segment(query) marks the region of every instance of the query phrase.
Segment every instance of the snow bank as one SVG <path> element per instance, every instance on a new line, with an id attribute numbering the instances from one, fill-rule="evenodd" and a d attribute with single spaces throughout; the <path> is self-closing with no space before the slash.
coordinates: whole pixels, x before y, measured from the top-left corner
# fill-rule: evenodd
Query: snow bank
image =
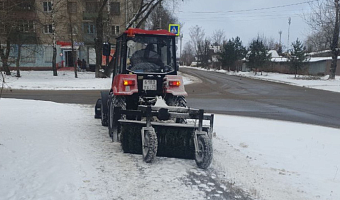
<path id="1" fill-rule="evenodd" d="M 330 91 L 335 92 L 340 92 L 340 76 L 336 76 L 336 80 L 328 80 L 328 75 L 323 77 L 319 77 L 321 78 L 317 80 L 307 80 L 311 77 L 305 76 L 300 76 L 296 79 L 294 75 L 275 73 L 270 73 L 264 72 L 261 76 L 260 72 L 255 75 L 254 72 L 229 72 L 225 70 L 211 70 L 209 71 L 214 71 L 225 74 L 230 75 L 246 77 L 254 79 L 258 79 L 262 80 L 275 82 L 293 85 L 297 86 L 317 89 Z M 207 69 L 184 66 L 180 67 L 192 68 L 194 69 L 208 71 Z"/>

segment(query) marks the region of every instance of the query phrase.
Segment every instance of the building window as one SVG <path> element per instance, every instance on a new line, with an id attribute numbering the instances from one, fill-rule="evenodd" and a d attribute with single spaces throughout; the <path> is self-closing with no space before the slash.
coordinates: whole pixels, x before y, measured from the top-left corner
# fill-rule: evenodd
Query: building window
<path id="1" fill-rule="evenodd" d="M 84 23 L 84 32 L 88 34 L 94 34 L 95 32 L 95 28 L 94 24 L 90 23 Z"/>
<path id="2" fill-rule="evenodd" d="M 24 10 L 28 11 L 33 10 L 33 7 L 32 2 L 20 2 L 19 4 L 18 2 L 17 8 L 18 6 L 18 10 Z"/>
<path id="3" fill-rule="evenodd" d="M 47 63 L 51 63 L 53 58 L 53 47 L 51 46 L 47 46 L 46 45 L 44 54 L 45 62 Z"/>
<path id="4" fill-rule="evenodd" d="M 110 13 L 113 15 L 120 15 L 120 2 L 112 2 L 110 5 Z"/>
<path id="5" fill-rule="evenodd" d="M 25 48 L 25 47 L 21 49 L 21 62 L 26 63 L 35 63 L 36 58 L 35 55 L 35 51 L 33 49 L 27 48 Z"/>
<path id="6" fill-rule="evenodd" d="M 44 12 L 51 12 L 52 10 L 52 2 L 48 1 L 44 2 L 43 3 L 43 8 Z"/>
<path id="7" fill-rule="evenodd" d="M 6 2 L 2 1 L 0 1 L 0 10 L 5 10 L 6 8 Z"/>
<path id="8" fill-rule="evenodd" d="M 112 26 L 112 34 L 115 35 L 119 35 L 120 27 L 121 26 Z"/>
<path id="9" fill-rule="evenodd" d="M 21 32 L 35 32 L 35 30 L 34 21 L 30 20 L 22 20 L 18 21 L 18 31 Z"/>
<path id="10" fill-rule="evenodd" d="M 96 13 L 98 10 L 98 3 L 96 2 L 86 2 L 86 12 L 89 13 Z"/>
<path id="11" fill-rule="evenodd" d="M 49 25 L 44 25 L 44 30 L 43 30 L 45 34 L 49 34 L 53 33 L 53 28 L 52 24 L 47 24 Z"/>
<path id="12" fill-rule="evenodd" d="M 68 12 L 71 13 L 77 13 L 77 2 L 68 2 Z"/>

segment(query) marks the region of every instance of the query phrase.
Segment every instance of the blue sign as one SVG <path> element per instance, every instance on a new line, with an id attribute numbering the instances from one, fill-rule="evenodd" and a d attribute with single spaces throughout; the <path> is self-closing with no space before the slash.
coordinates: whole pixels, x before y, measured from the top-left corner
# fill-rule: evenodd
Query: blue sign
<path id="1" fill-rule="evenodd" d="M 178 37 L 180 33 L 180 25 L 178 24 L 169 24 L 169 32 L 176 34 Z"/>

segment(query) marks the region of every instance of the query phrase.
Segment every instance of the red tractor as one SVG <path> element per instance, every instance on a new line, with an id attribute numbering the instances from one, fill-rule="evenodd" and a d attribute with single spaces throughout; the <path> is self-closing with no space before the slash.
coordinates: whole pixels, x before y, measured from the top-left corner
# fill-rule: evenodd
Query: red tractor
<path id="1" fill-rule="evenodd" d="M 176 46 L 175 39 L 176 35 L 165 30 L 150 30 L 134 29 L 130 28 L 117 38 L 116 51 L 114 62 L 112 85 L 111 89 L 107 92 L 101 92 L 101 99 L 98 100 L 96 106 L 96 116 L 101 118 L 101 122 L 103 126 L 108 126 L 108 131 L 110 136 L 114 142 L 120 141 L 124 152 L 142 154 L 145 161 L 150 162 L 154 159 L 156 155 L 163 156 L 195 159 L 197 164 L 201 168 L 207 168 L 210 164 L 212 160 L 212 145 L 211 138 L 213 127 L 213 115 L 204 114 L 204 110 L 193 109 L 187 107 L 185 97 L 187 94 L 185 90 L 182 76 L 177 74 L 178 66 L 176 63 Z M 209 121 L 209 125 L 203 125 L 203 121 Z"/>

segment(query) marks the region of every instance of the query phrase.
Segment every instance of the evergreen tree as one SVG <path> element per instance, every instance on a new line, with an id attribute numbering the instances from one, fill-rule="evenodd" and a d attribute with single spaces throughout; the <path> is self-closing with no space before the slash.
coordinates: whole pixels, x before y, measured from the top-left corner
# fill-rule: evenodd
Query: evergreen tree
<path id="1" fill-rule="evenodd" d="M 266 62 L 270 60 L 271 56 L 271 54 L 268 54 L 265 46 L 263 42 L 260 38 L 256 38 L 258 39 L 252 41 L 249 47 L 249 52 L 246 57 L 247 57 L 247 60 L 251 69 L 255 71 L 255 75 L 257 74 L 258 68 L 262 68 Z"/>
<path id="2" fill-rule="evenodd" d="M 219 59 L 222 64 L 222 68 L 230 70 L 233 69 L 235 70 L 235 65 L 236 61 L 241 60 L 246 54 L 246 49 L 242 44 L 242 42 L 239 37 L 234 38 L 236 39 L 233 38 L 223 45 L 222 51 L 221 51 L 220 55 L 220 59 Z"/>
<path id="3" fill-rule="evenodd" d="M 306 49 L 302 43 L 298 38 L 294 43 L 292 43 L 293 48 L 290 53 L 290 55 L 288 59 L 291 67 L 294 71 L 295 75 L 295 79 L 299 71 L 303 70 L 305 63 L 308 59 L 308 58 L 305 54 Z"/>

